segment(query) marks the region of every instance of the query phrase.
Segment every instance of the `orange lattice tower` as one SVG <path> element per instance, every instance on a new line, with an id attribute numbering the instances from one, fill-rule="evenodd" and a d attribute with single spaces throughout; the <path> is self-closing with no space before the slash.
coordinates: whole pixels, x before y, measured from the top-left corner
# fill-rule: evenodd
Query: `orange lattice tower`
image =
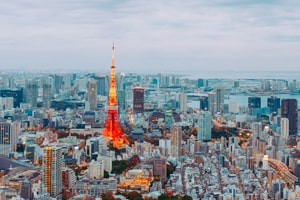
<path id="1" fill-rule="evenodd" d="M 113 142 L 114 147 L 118 148 L 123 147 L 125 143 L 129 144 L 129 143 L 121 128 L 118 116 L 117 94 L 116 89 L 116 79 L 115 72 L 114 51 L 114 45 L 112 48 L 112 61 L 110 79 L 110 86 L 108 103 L 107 108 L 107 117 L 105 126 L 102 135 L 112 142 Z"/>

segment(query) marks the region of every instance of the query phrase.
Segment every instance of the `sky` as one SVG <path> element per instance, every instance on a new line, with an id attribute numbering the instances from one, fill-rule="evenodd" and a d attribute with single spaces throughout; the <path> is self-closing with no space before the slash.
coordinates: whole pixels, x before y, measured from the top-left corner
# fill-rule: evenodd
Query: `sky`
<path id="1" fill-rule="evenodd" d="M 115 43 L 115 55 L 117 71 L 121 72 L 154 73 L 178 73 L 193 74 L 205 71 L 291 71 L 300 70 L 300 1 L 296 0 L 192 0 L 185 1 L 179 0 L 45 0 L 10 0 L 0 2 L 0 70 L 37 71 L 50 71 L 71 72 L 75 71 L 106 72 L 110 71 L 112 43 Z"/>

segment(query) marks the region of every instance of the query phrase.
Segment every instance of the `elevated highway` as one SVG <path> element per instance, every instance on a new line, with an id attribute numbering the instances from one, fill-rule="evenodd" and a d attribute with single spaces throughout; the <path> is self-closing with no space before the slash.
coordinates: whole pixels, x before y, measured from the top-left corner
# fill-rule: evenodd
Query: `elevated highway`
<path id="1" fill-rule="evenodd" d="M 292 184 L 294 184 L 294 182 L 298 181 L 298 178 L 290 172 L 287 166 L 282 162 L 278 160 L 274 159 L 268 158 L 268 165 L 276 171 L 280 177 L 281 178 L 287 183 Z"/>

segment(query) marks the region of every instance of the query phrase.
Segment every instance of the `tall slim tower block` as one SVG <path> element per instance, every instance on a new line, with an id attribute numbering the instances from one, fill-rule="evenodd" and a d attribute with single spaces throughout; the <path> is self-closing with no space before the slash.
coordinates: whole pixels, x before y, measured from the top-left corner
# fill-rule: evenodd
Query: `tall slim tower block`
<path id="1" fill-rule="evenodd" d="M 217 112 L 217 108 L 216 97 L 216 93 L 214 92 L 208 92 L 208 109 L 211 113 L 213 115 Z"/>
<path id="2" fill-rule="evenodd" d="M 282 99 L 281 104 L 281 117 L 284 118 L 288 118 L 289 122 L 289 135 L 296 135 L 297 133 L 298 119 L 298 115 L 297 100 L 295 99 Z"/>
<path id="3" fill-rule="evenodd" d="M 128 140 L 124 134 L 121 128 L 118 115 L 118 109 L 116 85 L 115 65 L 114 54 L 114 47 L 113 45 L 112 52 L 112 61 L 110 79 L 110 86 L 108 102 L 107 109 L 107 114 L 106 123 L 102 135 L 107 139 L 113 143 L 114 147 L 118 148 L 122 147 L 125 143 L 129 144 Z"/>
<path id="4" fill-rule="evenodd" d="M 134 88 L 133 91 L 133 112 L 136 113 L 143 113 L 144 111 L 144 88 Z"/>
<path id="5" fill-rule="evenodd" d="M 170 136 L 171 144 L 171 156 L 173 157 L 177 157 L 181 156 L 181 149 L 182 133 L 182 128 L 179 126 L 173 126 L 172 128 L 171 126 L 170 132 L 171 138 Z"/>
<path id="6" fill-rule="evenodd" d="M 62 148 L 61 147 L 53 146 L 47 146 L 45 149 L 44 163 L 45 165 L 44 178 L 44 182 L 48 192 L 49 192 L 51 197 L 58 199 L 62 199 L 62 152 Z"/>
<path id="7" fill-rule="evenodd" d="M 179 93 L 179 100 L 180 112 L 186 112 L 187 110 L 187 96 L 184 92 L 180 92 L 182 93 Z"/>
<path id="8" fill-rule="evenodd" d="M 211 128 L 212 128 L 211 122 L 212 118 L 211 113 L 208 111 L 204 111 L 200 112 L 198 120 L 198 130 L 197 139 L 202 141 L 211 140 L 212 134 Z"/>
<path id="9" fill-rule="evenodd" d="M 289 136 L 289 119 L 287 118 L 281 118 L 280 127 L 280 132 L 281 136 L 283 136 L 285 140 L 286 142 Z"/>
<path id="10" fill-rule="evenodd" d="M 89 80 L 88 83 L 88 96 L 89 110 L 96 110 L 97 108 L 97 81 L 95 80 Z"/>
<path id="11" fill-rule="evenodd" d="M 26 102 L 31 104 L 33 108 L 34 107 L 37 107 L 38 90 L 38 86 L 37 81 L 33 80 L 32 81 L 28 81 L 26 84 L 26 89 L 25 87 L 26 93 L 25 92 Z"/>
<path id="12" fill-rule="evenodd" d="M 51 84 L 44 83 L 42 87 L 43 87 L 43 97 L 42 95 L 43 103 L 43 107 L 46 108 L 50 108 L 51 106 L 51 88 L 52 88 Z"/>
<path id="13" fill-rule="evenodd" d="M 216 94 L 216 111 L 219 112 L 223 112 L 224 110 L 224 102 L 225 90 L 225 86 L 223 85 L 215 85 L 214 88 L 214 90 Z"/>

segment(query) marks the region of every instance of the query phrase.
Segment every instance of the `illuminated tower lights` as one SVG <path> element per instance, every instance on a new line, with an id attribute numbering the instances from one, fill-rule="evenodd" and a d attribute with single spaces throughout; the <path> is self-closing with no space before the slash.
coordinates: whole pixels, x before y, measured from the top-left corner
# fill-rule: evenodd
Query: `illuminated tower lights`
<path id="1" fill-rule="evenodd" d="M 114 45 L 112 48 L 112 61 L 110 79 L 110 85 L 108 102 L 107 109 L 107 114 L 106 123 L 102 135 L 107 139 L 113 143 L 114 147 L 119 148 L 120 148 L 125 145 L 125 143 L 129 144 L 128 140 L 124 134 L 121 128 L 118 116 L 118 105 L 117 101 L 116 82 L 115 70 L 114 49 Z"/>

